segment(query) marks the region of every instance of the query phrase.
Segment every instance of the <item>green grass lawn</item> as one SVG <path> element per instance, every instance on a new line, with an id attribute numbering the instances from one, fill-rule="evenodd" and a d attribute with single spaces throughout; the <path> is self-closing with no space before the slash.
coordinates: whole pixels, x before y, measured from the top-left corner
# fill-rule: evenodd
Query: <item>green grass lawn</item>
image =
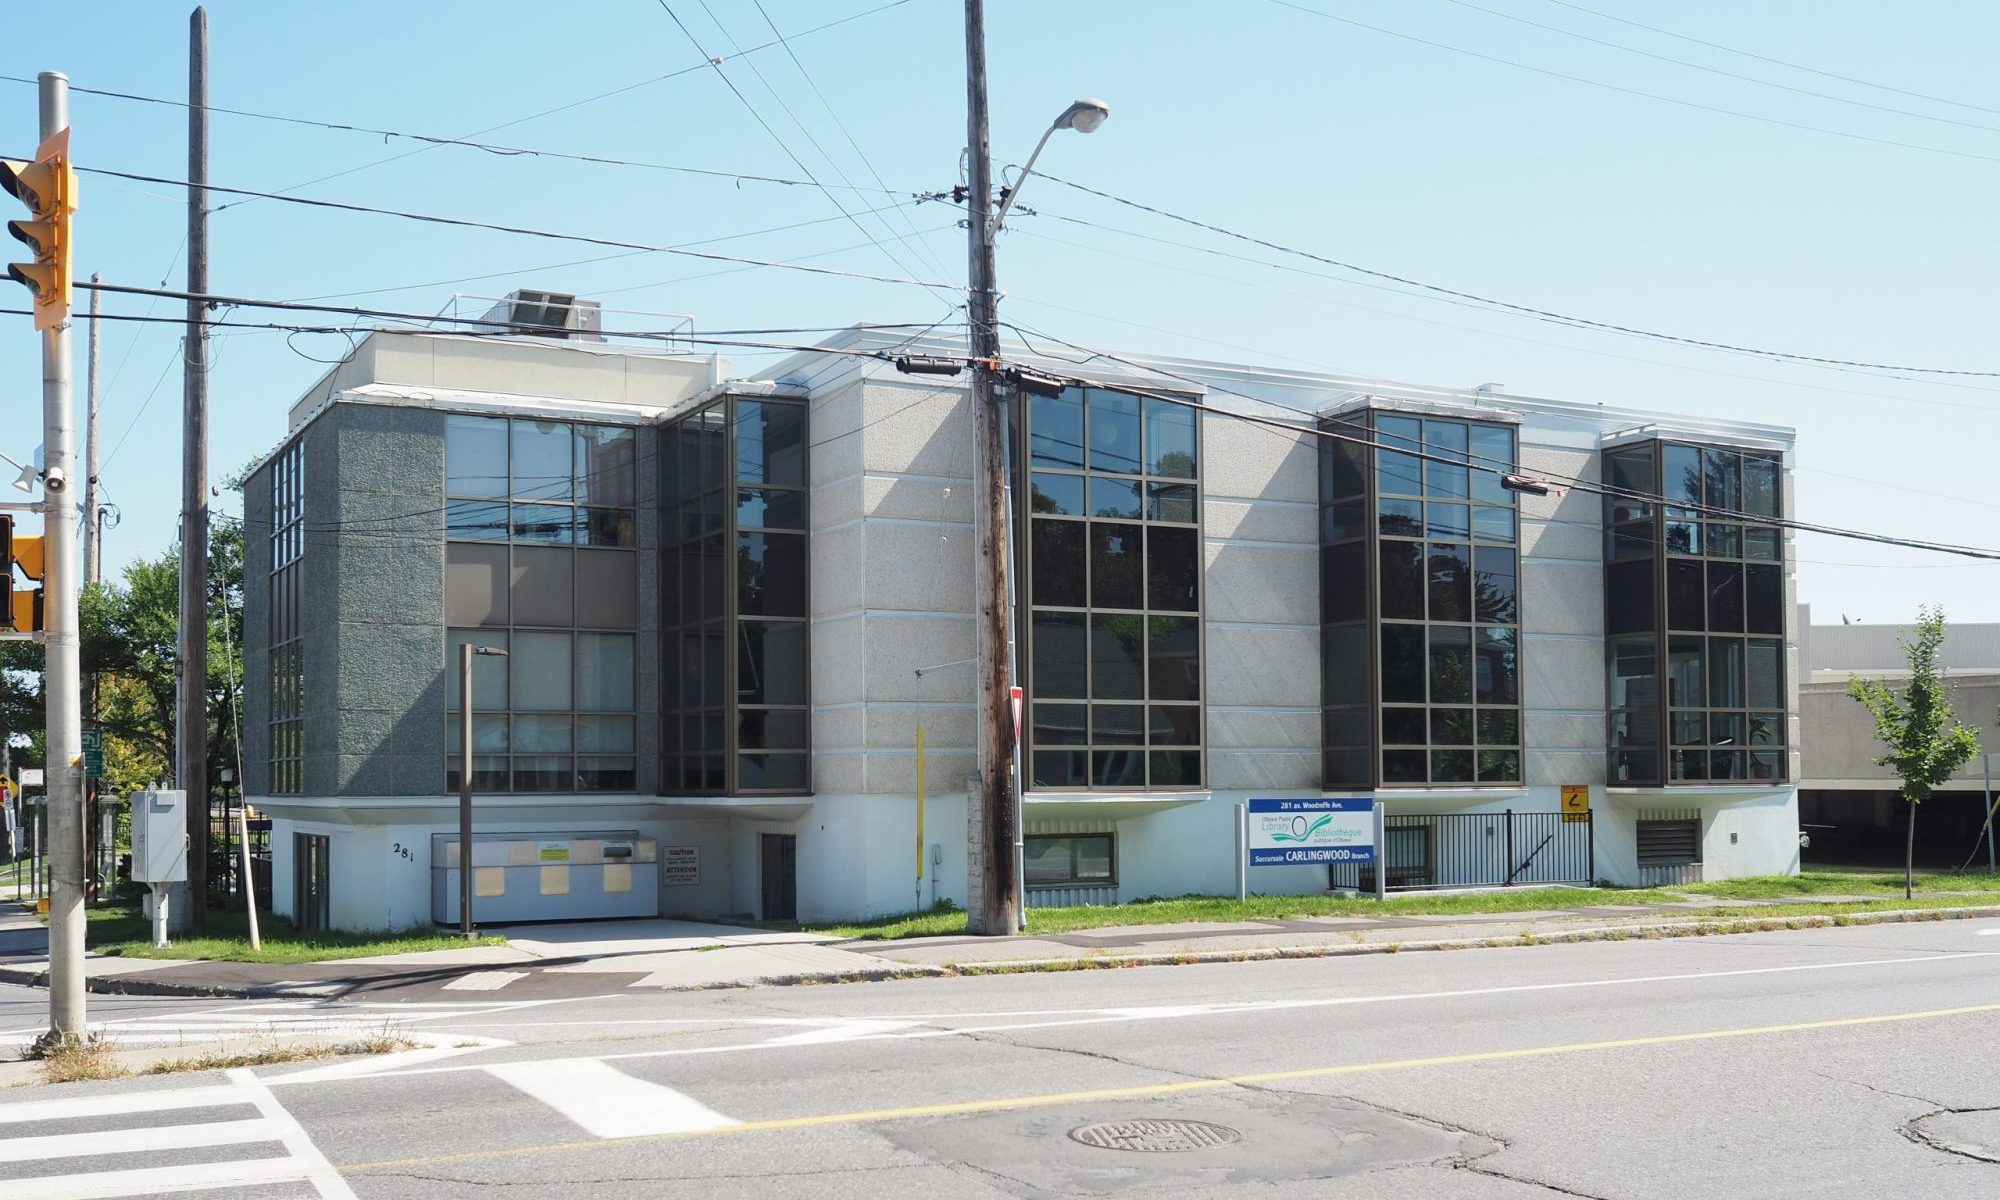
<path id="1" fill-rule="evenodd" d="M 470 944 L 453 933 L 424 929 L 396 932 L 299 931 L 284 917 L 266 913 L 258 916 L 262 947 L 254 952 L 250 947 L 247 917 L 240 911 L 210 911 L 204 936 L 173 939 L 167 948 L 151 946 L 150 924 L 137 906 L 93 906 L 88 910 L 87 945 L 98 953 L 125 957 L 190 960 L 197 959 L 267 963 L 308 963 L 408 952 L 460 949 L 470 945 L 500 945 L 507 940 L 501 936 L 483 936 Z"/>
<path id="2" fill-rule="evenodd" d="M 1689 910 L 1688 915 L 1775 916 L 1866 911 L 1905 907 L 1954 907 L 2000 901 L 2000 876 L 1918 873 L 1916 889 L 1931 895 L 1904 902 L 1902 874 L 1867 871 L 1814 871 L 1795 876 L 1760 877 L 1653 889 L 1583 888 L 1529 888 L 1373 898 L 1328 896 L 1252 896 L 1239 903 L 1233 896 L 1191 896 L 1152 899 L 1122 904 L 1029 909 L 1029 933 L 1060 933 L 1113 926 L 1285 919 L 1308 917 L 1483 914 L 1716 899 L 1773 901 L 1768 907 Z M 865 922 L 803 927 L 812 931 L 849 939 L 878 940 L 966 934 L 968 916 L 961 910 L 943 908 L 930 912 L 892 916 Z M 1853 903 L 1797 902 L 1814 895 L 1852 895 L 1872 898 Z"/>

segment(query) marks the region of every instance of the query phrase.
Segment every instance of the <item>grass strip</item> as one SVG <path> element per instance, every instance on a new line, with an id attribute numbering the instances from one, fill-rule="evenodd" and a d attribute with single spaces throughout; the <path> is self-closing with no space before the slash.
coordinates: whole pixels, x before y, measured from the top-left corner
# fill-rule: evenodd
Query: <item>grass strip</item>
<path id="1" fill-rule="evenodd" d="M 1905 902 L 1901 872 L 1862 870 L 1815 870 L 1792 876 L 1757 877 L 1652 889 L 1622 888 L 1530 887 L 1389 897 L 1385 900 L 1333 895 L 1271 896 L 1188 896 L 1148 899 L 1113 905 L 1033 908 L 1028 913 L 1029 933 L 1056 934 L 1109 927 L 1341 917 L 1486 915 L 1548 910 L 1586 910 L 1592 907 L 1687 903 L 1704 899 L 1781 901 L 1816 896 L 1880 896 L 1883 907 L 1918 907 L 1966 896 L 1975 904 L 2000 898 L 2000 877 L 1983 874 L 1918 873 L 1916 889 L 1929 895 Z M 788 927 L 854 940 L 890 940 L 967 934 L 967 913 L 954 907 L 942 906 L 929 912 L 900 914 L 862 921 Z M 1839 904 L 1806 900 L 1797 912 L 1838 912 Z M 1775 911 L 1761 907 L 1718 910 L 1749 915 Z"/>
<path id="2" fill-rule="evenodd" d="M 86 937 L 90 949 L 101 954 L 132 958 L 223 961 L 282 964 L 302 964 L 390 954 L 461 949 L 466 947 L 505 945 L 504 936 L 480 936 L 470 943 L 455 934 L 432 929 L 401 931 L 300 931 L 287 918 L 274 914 L 259 914 L 261 949 L 251 949 L 246 915 L 239 911 L 210 911 L 203 935 L 173 939 L 166 948 L 151 946 L 150 923 L 136 906 L 110 905 L 89 908 Z"/>

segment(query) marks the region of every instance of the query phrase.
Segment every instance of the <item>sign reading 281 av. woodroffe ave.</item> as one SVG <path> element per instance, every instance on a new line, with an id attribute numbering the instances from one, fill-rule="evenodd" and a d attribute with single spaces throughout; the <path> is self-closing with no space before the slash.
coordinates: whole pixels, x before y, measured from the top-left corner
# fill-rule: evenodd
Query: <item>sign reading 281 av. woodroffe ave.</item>
<path id="1" fill-rule="evenodd" d="M 1362 798 L 1249 799 L 1247 806 L 1249 865 L 1289 865 L 1331 863 L 1371 863 L 1375 861 L 1373 800 Z"/>

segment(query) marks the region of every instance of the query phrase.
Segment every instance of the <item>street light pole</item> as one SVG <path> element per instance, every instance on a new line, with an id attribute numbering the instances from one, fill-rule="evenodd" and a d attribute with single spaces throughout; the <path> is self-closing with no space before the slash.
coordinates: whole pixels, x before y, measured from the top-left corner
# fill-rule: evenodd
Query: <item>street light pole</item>
<path id="1" fill-rule="evenodd" d="M 972 378 L 970 393 L 975 445 L 975 551 L 977 558 L 976 736 L 978 777 L 970 843 L 977 859 L 970 882 L 974 889 L 968 924 L 974 934 L 1007 935 L 1017 930 L 1018 890 L 1012 851 L 1014 824 L 1010 712 L 1004 700 L 1011 684 L 1009 667 L 1010 617 L 1007 601 L 1007 523 L 1000 409 L 995 396 L 995 372 L 999 351 L 995 313 L 991 170 L 982 0 L 965 0 L 968 103 L 968 319 Z"/>
<path id="2" fill-rule="evenodd" d="M 459 818 L 460 928 L 462 936 L 469 941 L 475 937 L 472 914 L 473 874 L 471 850 L 473 827 L 472 790 L 473 762 L 473 663 L 475 655 L 506 657 L 507 651 L 494 647 L 478 646 L 466 641 L 460 648 L 460 690 Z"/>
<path id="3" fill-rule="evenodd" d="M 975 662 L 977 770 L 970 815 L 969 928 L 972 933 L 999 936 L 1017 932 L 1022 901 L 1020 861 L 1016 852 L 1020 817 L 1015 805 L 1011 655 L 1012 637 L 1008 579 L 1008 519 L 1003 448 L 1003 414 L 994 391 L 1000 356 L 993 240 L 1028 171 L 995 212 L 993 206 L 985 51 L 983 0 L 965 0 L 968 106 L 967 165 L 968 305 L 971 380 L 970 391 L 975 448 L 976 658 Z M 1070 105 L 1043 135 L 1028 163 L 1030 169 L 1052 133 L 1066 128 L 1090 133 L 1109 114 L 1102 102 L 1083 100 Z"/>

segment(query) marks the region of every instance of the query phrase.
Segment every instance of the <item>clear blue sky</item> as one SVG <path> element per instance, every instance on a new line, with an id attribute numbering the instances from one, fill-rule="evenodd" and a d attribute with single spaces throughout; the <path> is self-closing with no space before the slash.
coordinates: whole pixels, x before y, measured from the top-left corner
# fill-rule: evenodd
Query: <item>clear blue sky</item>
<path id="1" fill-rule="evenodd" d="M 1768 119 L 1760 122 L 1612 91 L 1375 32 L 1269 2 L 993 0 L 989 21 L 995 159 L 1020 162 L 1049 118 L 1077 95 L 1103 96 L 1115 114 L 1096 135 L 1058 138 L 1042 162 L 1055 174 L 1352 262 L 1506 299 L 1635 326 L 1806 354 L 1972 370 L 1996 370 L 1992 195 L 2000 174 L 2000 93 L 1990 72 L 2000 8 L 1967 0 L 1887 6 L 1856 0 L 1579 4 L 1719 44 L 1961 103 L 1957 106 L 1818 76 L 1648 32 L 1551 0 L 1473 0 L 1483 8 L 1671 58 L 1916 114 L 1906 116 L 1731 79 L 1508 20 L 1450 0 L 1299 0 L 1304 6 L 1501 59 Z M 1797 514 L 1815 522 L 2000 547 L 2000 503 L 1991 494 L 2000 379 L 1916 380 L 1782 364 L 1571 329 L 1374 288 L 1039 182 L 999 251 L 1007 314 L 1081 343 L 1464 385 L 1493 380 L 1530 394 L 1789 423 L 1800 429 Z M 212 104 L 458 137 L 702 62 L 658 0 L 315 5 L 224 0 L 210 4 Z M 963 236 L 945 205 L 921 204 L 882 214 L 912 245 L 867 246 L 857 231 L 818 190 L 441 148 L 384 163 L 418 144 L 216 114 L 212 123 L 212 182 L 273 190 L 356 168 L 298 194 L 671 245 L 820 221 L 713 244 L 716 251 L 962 281 Z M 345 303 L 430 313 L 457 291 L 494 294 L 522 284 L 571 290 L 629 308 L 691 314 L 706 329 L 937 320 L 945 302 L 918 288 L 710 265 L 658 253 L 569 266 L 612 250 L 253 201 L 213 217 L 212 290 L 281 299 L 363 291 Z M 903 194 L 953 185 L 964 130 L 961 7 L 952 0 L 914 0 L 794 42 L 794 50 L 883 181 Z M 795 178 L 801 171 L 711 70 L 702 69 L 490 133 L 495 142 Z M 125 520 L 107 539 L 108 568 L 172 542 L 178 498 L 178 326 L 106 325 L 106 488 Z M 0 73 L 64 69 L 76 85 L 184 97 L 187 5 L 79 0 L 0 50 Z M 1823 615 L 1894 621 L 1935 600 L 1961 620 L 2000 620 L 1999 566 L 1807 536 L 1798 543 L 1800 594 Z M 824 183 L 840 177 L 789 118 L 771 89 L 854 184 L 876 182 L 782 47 L 735 57 L 772 34 L 752 0 L 669 0 L 755 109 Z M 215 340 L 213 471 L 224 477 L 281 438 L 286 406 L 346 345 L 340 337 L 253 332 Z M 79 262 L 111 282 L 182 286 L 184 209 L 173 189 L 86 178 Z M 186 174 L 183 110 L 78 94 L 71 103 L 78 161 L 177 178 Z M 0 447 L 18 459 L 40 439 L 35 335 L 19 317 L 0 322 L 0 378 L 15 380 Z M 884 0 L 763 0 L 787 35 Z M 34 89 L 0 82 L 8 154 L 33 145 Z M 1319 275 L 1255 266 L 1132 235 L 1269 258 Z M 1954 152 L 1929 152 L 1770 123 L 1789 122 Z M 837 191 L 851 210 L 897 198 Z M 146 312 L 148 301 L 118 298 L 111 311 Z M 1056 213 L 1130 232 L 1068 225 Z"/>

